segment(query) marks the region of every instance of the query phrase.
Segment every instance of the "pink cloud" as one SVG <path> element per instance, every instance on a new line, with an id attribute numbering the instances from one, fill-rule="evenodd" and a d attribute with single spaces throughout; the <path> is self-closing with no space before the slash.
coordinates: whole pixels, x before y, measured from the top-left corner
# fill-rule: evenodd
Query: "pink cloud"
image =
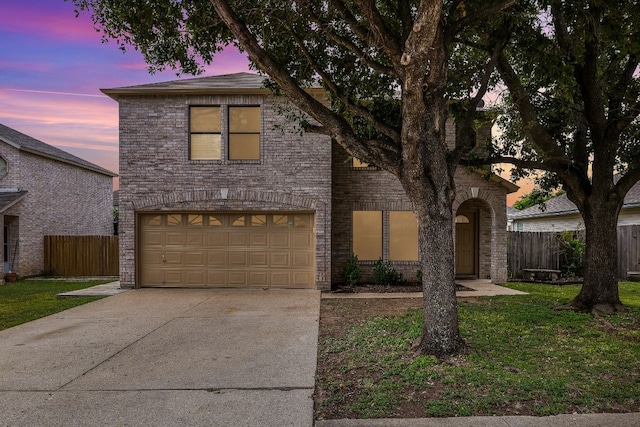
<path id="1" fill-rule="evenodd" d="M 100 36 L 95 30 L 89 14 L 83 13 L 76 19 L 73 4 L 61 1 L 62 5 L 48 1 L 28 0 L 24 0 L 3 7 L 3 12 L 0 16 L 0 26 L 6 31 L 28 34 L 29 37 L 40 36 L 65 40 L 100 40 Z"/>

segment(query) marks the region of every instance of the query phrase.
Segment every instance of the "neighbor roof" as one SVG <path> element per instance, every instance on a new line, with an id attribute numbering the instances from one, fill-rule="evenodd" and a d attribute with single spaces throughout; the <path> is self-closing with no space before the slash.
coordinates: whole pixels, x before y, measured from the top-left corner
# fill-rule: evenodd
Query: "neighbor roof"
<path id="1" fill-rule="evenodd" d="M 517 210 L 509 215 L 509 219 L 518 219 L 539 217 L 554 216 L 579 212 L 575 204 L 569 200 L 566 194 L 561 195 L 550 199 L 543 203 L 521 210 Z M 628 192 L 624 200 L 623 208 L 640 206 L 640 182 L 638 182 Z"/>
<path id="2" fill-rule="evenodd" d="M 21 151 L 27 152 L 56 160 L 94 171 L 95 172 L 114 177 L 118 175 L 110 171 L 55 147 L 45 143 L 4 125 L 0 124 L 0 140 L 16 148 Z"/>
<path id="3" fill-rule="evenodd" d="M 245 72 L 231 74 L 192 78 L 140 85 L 113 88 L 101 89 L 101 91 L 113 99 L 118 100 L 119 96 L 128 95 L 187 94 L 268 94 L 271 92 L 264 86 L 264 82 L 268 77 Z M 324 91 L 320 87 L 308 88 L 309 91 Z"/>

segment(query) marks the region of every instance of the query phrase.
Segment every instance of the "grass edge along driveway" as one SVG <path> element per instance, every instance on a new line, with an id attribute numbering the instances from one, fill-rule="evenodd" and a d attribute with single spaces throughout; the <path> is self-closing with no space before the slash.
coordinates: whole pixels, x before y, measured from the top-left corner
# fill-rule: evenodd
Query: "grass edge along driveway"
<path id="1" fill-rule="evenodd" d="M 24 279 L 16 282 L 6 283 L 0 286 L 0 330 L 2 330 L 56 313 L 103 298 L 104 297 L 85 297 L 58 299 L 57 294 L 90 287 L 101 284 L 112 282 L 114 280 L 97 280 L 79 281 L 71 280 L 67 281 L 58 279 L 52 280 L 40 279 L 36 280 Z"/>

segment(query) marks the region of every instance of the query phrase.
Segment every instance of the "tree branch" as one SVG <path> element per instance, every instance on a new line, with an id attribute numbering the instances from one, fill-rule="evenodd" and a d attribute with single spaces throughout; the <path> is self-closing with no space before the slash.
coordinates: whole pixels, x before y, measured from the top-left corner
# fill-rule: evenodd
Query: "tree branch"
<path id="1" fill-rule="evenodd" d="M 540 123 L 538 119 L 537 114 L 528 94 L 515 71 L 511 66 L 503 52 L 498 55 L 497 68 L 500 73 L 505 84 L 509 88 L 510 95 L 517 107 L 523 123 L 526 132 L 531 138 L 536 147 L 540 150 L 545 158 L 564 158 L 565 156 L 546 129 Z"/>
<path id="2" fill-rule="evenodd" d="M 388 137 L 397 144 L 400 145 L 400 136 L 396 129 L 380 121 L 375 117 L 365 108 L 355 103 L 348 97 L 344 93 L 333 80 L 320 66 L 305 46 L 302 38 L 287 26 L 289 31 L 308 62 L 319 76 L 330 91 L 346 106 L 347 110 L 356 115 L 362 116 L 377 130 Z"/>
<path id="3" fill-rule="evenodd" d="M 316 23 L 324 34 L 330 39 L 334 41 L 348 50 L 355 56 L 361 60 L 368 67 L 382 74 L 392 75 L 395 73 L 393 67 L 386 66 L 377 61 L 373 60 L 370 55 L 365 54 L 365 50 L 349 39 L 340 35 L 331 29 L 330 23 L 324 20 L 308 7 L 303 6 L 304 11 L 305 10 L 312 22 Z"/>
<path id="4" fill-rule="evenodd" d="M 362 155 L 363 160 L 372 160 L 377 158 L 372 153 L 376 154 L 382 158 L 382 162 L 374 161 L 373 163 L 386 166 L 387 170 L 395 174 L 400 171 L 401 157 L 399 150 L 384 144 L 380 145 L 380 141 L 364 141 L 356 136 L 348 123 L 339 115 L 335 113 L 300 87 L 287 71 L 264 50 L 242 20 L 238 17 L 225 0 L 211 0 L 216 12 L 220 18 L 230 30 L 254 63 L 268 74 L 279 86 L 292 103 L 315 119 L 327 129 L 332 129 L 328 133 L 345 148 L 357 155 Z M 319 131 L 319 127 L 313 130 Z"/>

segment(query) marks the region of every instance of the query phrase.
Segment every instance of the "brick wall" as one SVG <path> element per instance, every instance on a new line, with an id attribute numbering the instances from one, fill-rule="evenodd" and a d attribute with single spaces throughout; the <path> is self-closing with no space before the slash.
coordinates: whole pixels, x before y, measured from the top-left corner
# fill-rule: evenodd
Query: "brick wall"
<path id="1" fill-rule="evenodd" d="M 16 252 L 14 270 L 24 277 L 42 274 L 44 266 L 43 245 L 45 235 L 109 235 L 113 233 L 112 186 L 112 177 L 40 156 L 20 151 L 5 144 L 0 144 L 0 155 L 6 159 L 9 165 L 8 174 L 0 180 L 0 188 L 18 188 L 29 191 L 24 199 L 3 212 L 4 225 L 10 225 L 10 252 Z M 19 242 L 16 248 L 15 240 L 19 235 Z M 4 250 L 0 245 L 0 254 Z"/>
<path id="2" fill-rule="evenodd" d="M 343 281 L 343 268 L 352 252 L 352 210 L 374 210 L 383 211 L 383 258 L 388 259 L 388 211 L 403 210 L 413 210 L 412 206 L 397 178 L 390 173 L 372 168 L 352 168 L 349 156 L 338 144 L 334 144 L 333 152 L 332 255 L 332 280 L 337 283 Z M 478 277 L 488 278 L 497 283 L 505 283 L 507 278 L 506 235 L 506 198 L 507 190 L 497 182 L 485 179 L 480 174 L 468 171 L 461 167 L 456 173 L 457 196 L 454 202 L 454 211 L 472 210 L 478 213 L 479 236 Z M 394 268 L 403 274 L 406 279 L 414 279 L 419 268 L 419 262 L 393 262 Z M 364 280 L 370 277 L 375 262 L 360 262 Z M 450 120 L 447 124 L 447 135 L 448 145 L 452 147 L 455 134 L 454 123 Z M 475 197 L 472 188 L 476 188 L 478 192 Z"/>
<path id="3" fill-rule="evenodd" d="M 198 210 L 203 211 L 230 210 L 281 211 L 310 211 L 315 213 L 316 263 L 316 287 L 323 290 L 330 287 L 330 257 L 331 167 L 330 142 L 327 137 L 310 134 L 300 135 L 275 112 L 273 99 L 263 95 L 178 95 L 174 96 L 120 96 L 120 249 L 121 283 L 125 286 L 135 286 L 136 275 L 135 252 L 135 222 L 137 212 Z M 221 105 L 223 109 L 222 135 L 224 146 L 226 122 L 225 107 L 231 105 L 260 105 L 262 110 L 261 161 L 188 160 L 188 117 L 190 105 Z M 228 190 L 225 198 L 221 189 Z"/>

